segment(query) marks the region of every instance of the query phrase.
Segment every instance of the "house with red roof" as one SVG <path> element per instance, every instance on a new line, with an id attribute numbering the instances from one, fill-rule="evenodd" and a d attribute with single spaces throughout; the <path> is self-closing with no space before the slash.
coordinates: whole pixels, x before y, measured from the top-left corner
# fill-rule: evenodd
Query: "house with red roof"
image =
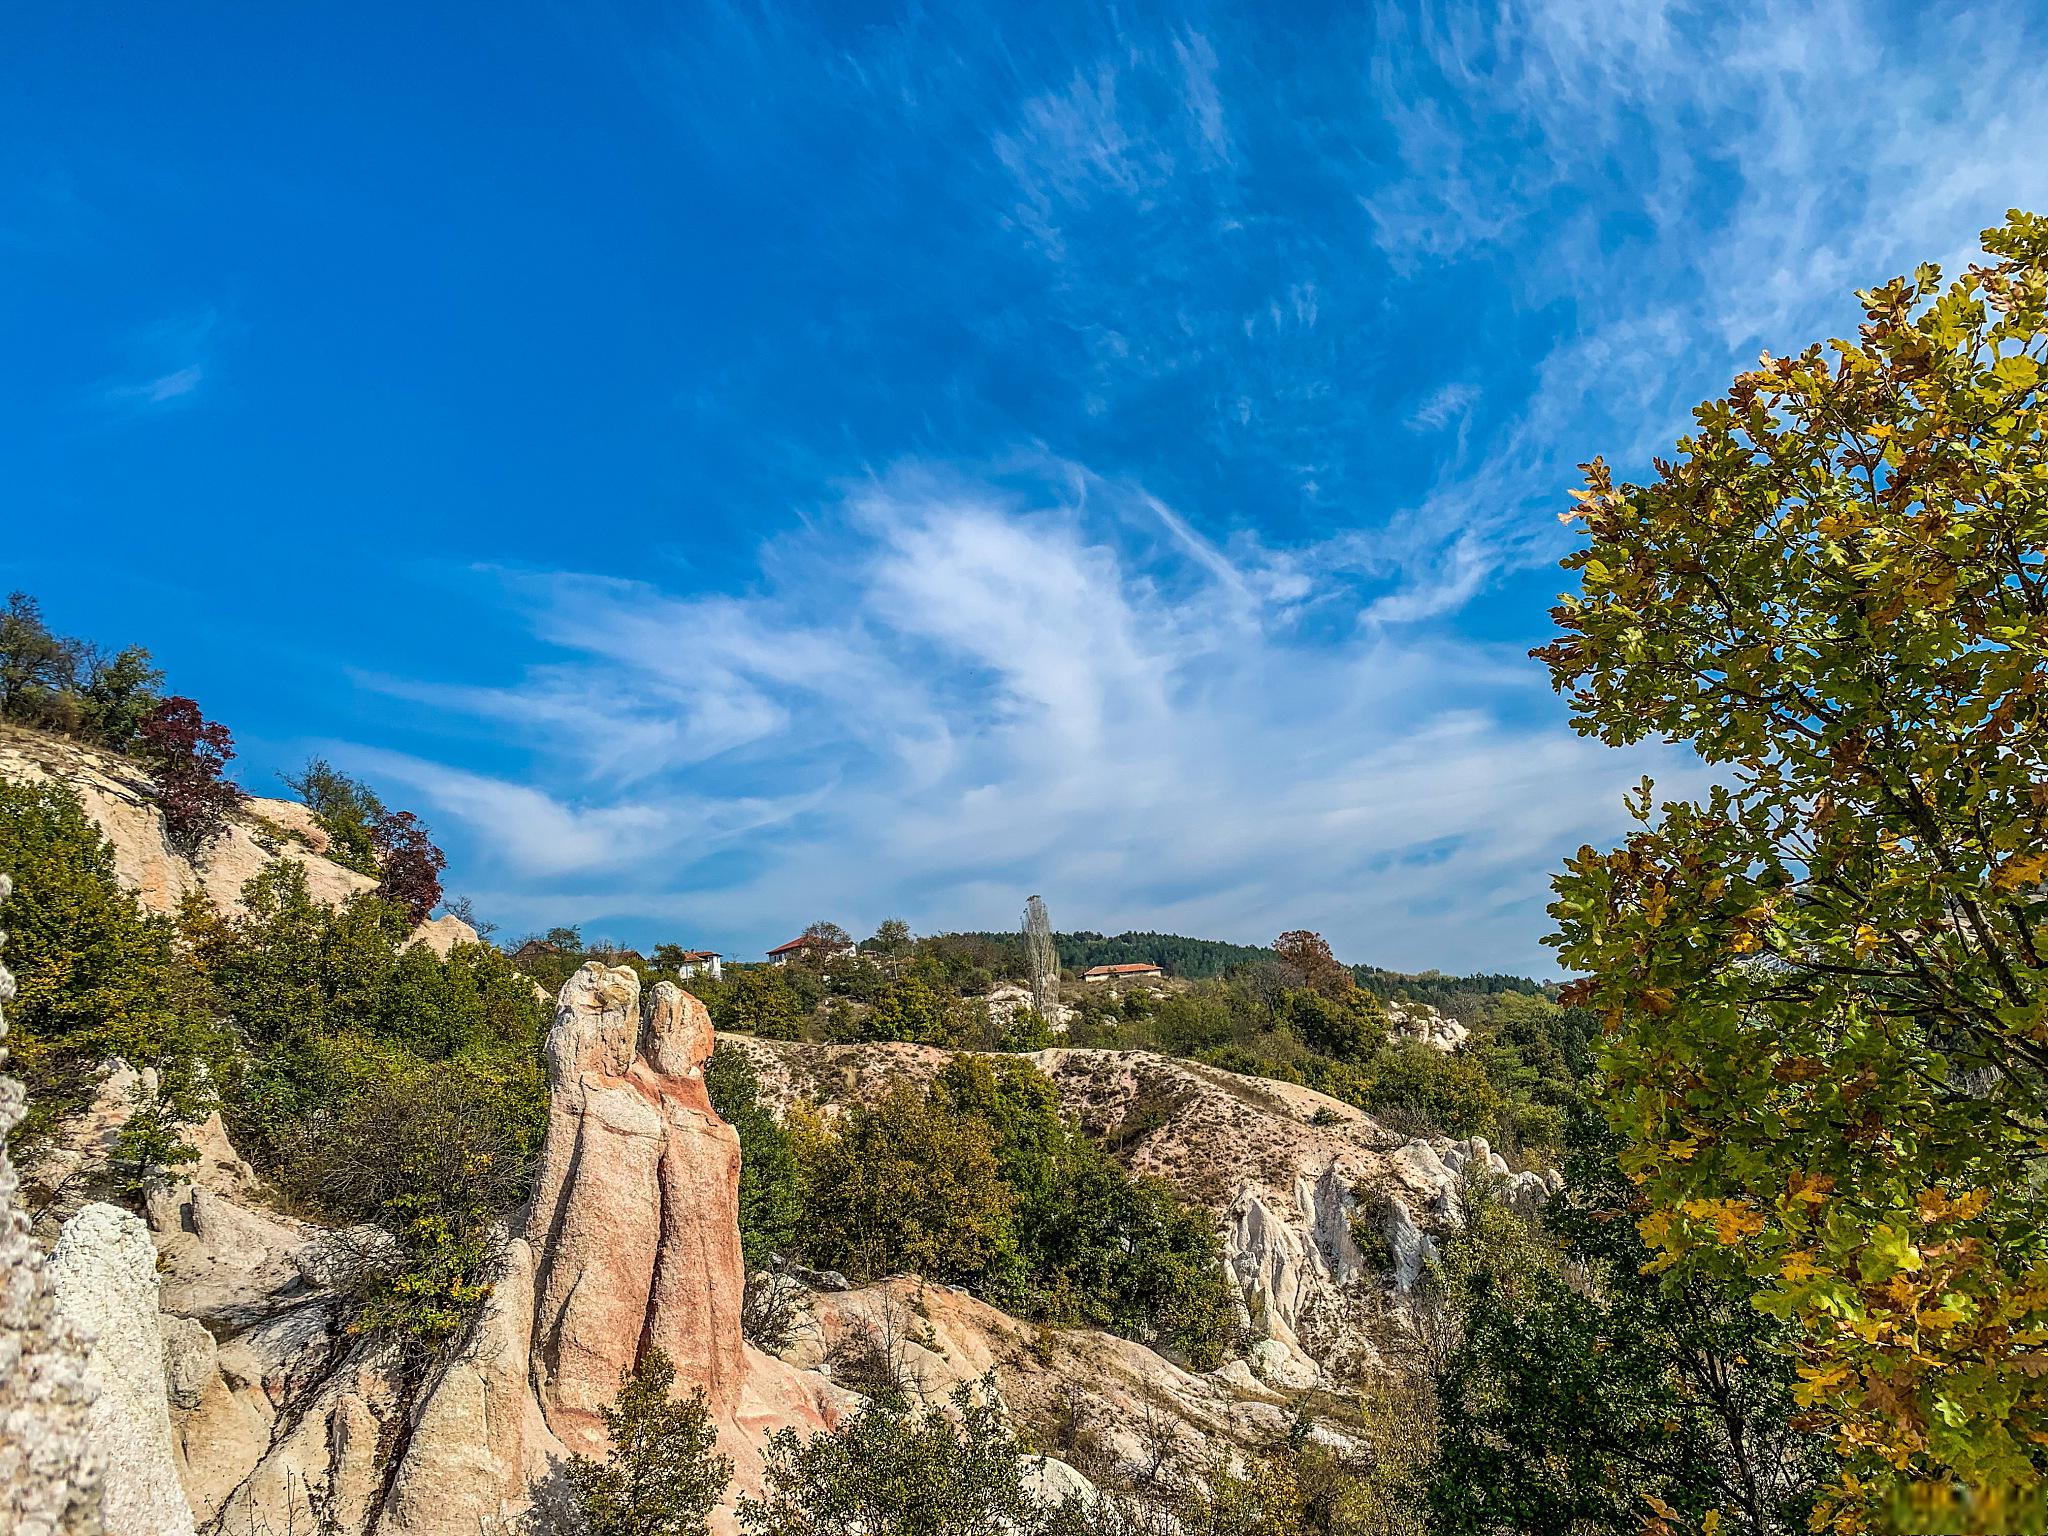
<path id="1" fill-rule="evenodd" d="M 1122 963 L 1090 967 L 1082 973 L 1084 982 L 1095 983 L 1157 979 L 1163 979 L 1164 973 L 1159 965 L 1148 963 Z"/>

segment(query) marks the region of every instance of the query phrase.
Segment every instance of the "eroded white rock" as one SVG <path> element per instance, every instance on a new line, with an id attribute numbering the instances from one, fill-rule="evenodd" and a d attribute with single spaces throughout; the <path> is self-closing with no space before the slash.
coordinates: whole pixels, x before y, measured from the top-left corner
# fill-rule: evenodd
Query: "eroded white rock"
<path id="1" fill-rule="evenodd" d="M 102 1203 L 87 1206 L 64 1225 L 48 1265 L 59 1305 L 76 1325 L 94 1336 L 85 1371 L 97 1392 L 89 1422 L 104 1464 L 103 1507 L 109 1536 L 192 1536 L 194 1522 L 177 1475 L 165 1374 L 165 1342 L 160 1325 L 155 1250 L 144 1222 L 120 1208 Z"/>

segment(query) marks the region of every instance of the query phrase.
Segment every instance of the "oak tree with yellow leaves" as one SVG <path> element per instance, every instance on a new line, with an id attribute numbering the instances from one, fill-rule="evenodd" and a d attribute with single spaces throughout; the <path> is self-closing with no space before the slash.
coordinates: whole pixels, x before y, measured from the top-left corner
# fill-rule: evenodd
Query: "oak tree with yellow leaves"
<path id="1" fill-rule="evenodd" d="M 1628 1168 L 1649 1203 L 1641 1229 L 1662 1268 L 1756 1283 L 1759 1305 L 1796 1324 L 1802 1422 L 1833 1439 L 1846 1468 L 1816 1517 L 1829 1529 L 2024 1529 L 2037 1516 L 2011 1506 L 2048 1478 L 2048 664 L 2048 220 L 2015 211 L 1982 238 L 1988 259 L 1952 281 L 1931 265 L 1865 293 L 1859 334 L 1761 363 L 1695 412 L 1697 426 L 1648 484 L 1622 484 L 1596 459 L 1574 514 L 1589 537 L 1565 562 L 1581 585 L 1553 611 L 1560 636 L 1539 652 L 1583 732 L 1617 745 L 1655 736 L 1692 745 L 1718 784 L 1698 800 L 1656 803 L 1647 782 L 1631 806 L 1638 828 L 1618 850 L 1582 849 L 1557 880 L 1557 945 L 1606 1023 L 1604 1062 Z"/>

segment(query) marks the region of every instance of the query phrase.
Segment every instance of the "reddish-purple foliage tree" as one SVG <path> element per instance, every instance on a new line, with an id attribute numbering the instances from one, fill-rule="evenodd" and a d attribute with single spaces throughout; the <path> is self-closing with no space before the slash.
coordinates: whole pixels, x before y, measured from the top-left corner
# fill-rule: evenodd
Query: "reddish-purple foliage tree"
<path id="1" fill-rule="evenodd" d="M 140 722 L 136 734 L 140 755 L 151 765 L 157 798 L 171 841 L 183 852 L 194 854 L 224 831 L 226 815 L 242 803 L 244 792 L 223 777 L 226 763 L 235 756 L 231 735 L 224 725 L 206 720 L 193 699 L 173 695 L 160 701 Z"/>
<path id="2" fill-rule="evenodd" d="M 442 898 L 441 872 L 446 868 L 446 857 L 431 839 L 429 828 L 410 811 L 398 811 L 385 813 L 373 827 L 373 836 L 380 852 L 382 875 L 376 894 L 405 908 L 415 923 L 424 921 Z"/>

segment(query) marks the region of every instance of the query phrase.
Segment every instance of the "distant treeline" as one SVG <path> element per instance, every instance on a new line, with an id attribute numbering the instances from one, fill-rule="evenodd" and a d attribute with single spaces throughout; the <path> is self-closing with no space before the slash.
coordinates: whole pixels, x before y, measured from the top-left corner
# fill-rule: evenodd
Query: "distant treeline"
<path id="1" fill-rule="evenodd" d="M 1428 1004 L 1447 1016 L 1470 1022 L 1469 1013 L 1484 1000 L 1507 992 L 1555 999 L 1560 985 L 1514 975 L 1490 973 L 1456 976 L 1433 971 L 1414 974 L 1400 973 L 1358 964 L 1350 968 L 1359 986 L 1385 1000 L 1401 1000 Z"/>
<path id="2" fill-rule="evenodd" d="M 1256 946 L 1163 933 L 1129 931 L 1109 937 L 1089 930 L 1054 934 L 1055 950 L 1062 969 L 1081 970 L 1104 964 L 1156 963 L 1170 975 L 1191 981 L 1219 977 L 1235 966 L 1276 962 L 1277 956 L 1271 946 Z M 1358 985 L 1381 998 L 1424 1002 L 1451 1014 L 1466 1000 L 1511 992 L 1534 996 L 1553 996 L 1557 987 L 1527 977 L 1492 973 L 1457 976 L 1431 971 L 1409 975 L 1367 965 L 1350 966 Z M 1021 945 L 1015 933 L 972 932 L 949 936 L 995 946 L 1021 970 Z"/>

